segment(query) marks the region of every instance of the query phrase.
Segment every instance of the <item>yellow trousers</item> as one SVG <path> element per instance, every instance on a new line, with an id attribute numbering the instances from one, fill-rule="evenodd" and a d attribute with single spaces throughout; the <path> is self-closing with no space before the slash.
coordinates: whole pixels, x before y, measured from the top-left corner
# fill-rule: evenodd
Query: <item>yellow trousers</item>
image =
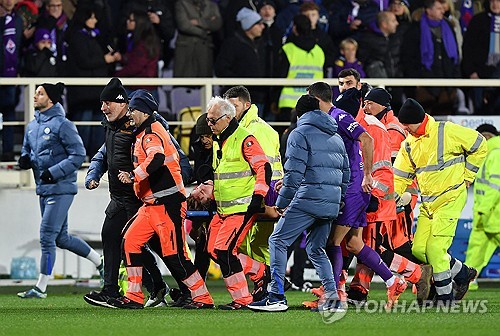
<path id="1" fill-rule="evenodd" d="M 450 260 L 447 252 L 452 243 L 455 233 L 458 220 L 466 203 L 467 197 L 467 190 L 465 190 L 455 199 L 445 203 L 431 214 L 424 206 L 420 205 L 420 212 L 417 222 L 417 227 L 414 238 L 412 252 L 414 256 L 424 263 L 429 264 L 433 266 L 433 273 L 440 273 L 450 269 Z"/>

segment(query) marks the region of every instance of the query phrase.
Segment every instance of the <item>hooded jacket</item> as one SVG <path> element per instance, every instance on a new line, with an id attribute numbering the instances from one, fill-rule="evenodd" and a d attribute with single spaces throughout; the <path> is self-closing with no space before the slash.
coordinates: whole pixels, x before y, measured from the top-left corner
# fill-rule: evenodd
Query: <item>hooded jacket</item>
<path id="1" fill-rule="evenodd" d="M 334 119 L 325 113 L 317 110 L 303 114 L 298 120 L 297 127 L 290 133 L 287 143 L 285 170 L 283 185 L 276 203 L 278 208 L 294 207 L 315 217 L 322 218 L 335 219 L 338 215 L 341 201 L 345 194 L 350 177 L 349 161 L 342 138 L 337 133 L 337 125 Z"/>
<path id="2" fill-rule="evenodd" d="M 24 138 L 21 155 L 29 155 L 36 184 L 36 194 L 42 196 L 68 194 L 77 194 L 77 171 L 85 159 L 85 148 L 74 124 L 65 117 L 65 112 L 61 104 L 57 103 L 53 107 L 43 112 L 35 111 L 35 119 L 28 124 Z M 54 179 L 54 183 L 45 183 L 39 179 L 41 174 L 47 168 Z"/>

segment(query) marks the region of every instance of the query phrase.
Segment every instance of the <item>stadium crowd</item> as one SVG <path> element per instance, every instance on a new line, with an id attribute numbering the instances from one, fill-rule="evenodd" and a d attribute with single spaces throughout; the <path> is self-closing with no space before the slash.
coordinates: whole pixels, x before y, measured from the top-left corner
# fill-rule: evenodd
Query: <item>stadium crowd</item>
<path id="1" fill-rule="evenodd" d="M 147 77 L 169 76 L 178 77 L 230 77 L 335 78 L 342 69 L 355 68 L 364 77 L 391 78 L 499 78 L 500 40 L 499 24 L 500 4 L 498 0 L 475 1 L 431 0 L 231 0 L 127 0 L 85 0 L 75 1 L 53 0 L 0 0 L 0 23 L 3 33 L 0 38 L 4 50 L 0 54 L 0 68 L 3 77 L 29 76 L 34 77 Z M 416 98 L 430 115 L 462 113 L 497 114 L 499 103 L 498 88 L 465 89 L 445 87 L 388 87 L 395 113 L 407 97 Z M 267 121 L 287 121 L 298 97 L 288 94 L 295 89 L 256 87 L 249 87 L 253 101 L 259 108 L 259 115 Z M 99 88 L 70 86 L 66 95 L 68 119 L 75 121 L 100 121 Z M 5 121 L 15 121 L 15 107 L 19 99 L 18 87 L 0 85 L 0 110 Z M 78 128 L 89 157 L 95 155 L 105 135 L 100 128 L 84 126 Z M 4 127 L 2 159 L 9 162 L 14 159 L 14 127 Z M 156 87 L 130 87 L 128 92 L 140 88 L 148 90 L 157 98 Z M 301 63 L 311 67 L 307 72 L 301 71 Z"/>

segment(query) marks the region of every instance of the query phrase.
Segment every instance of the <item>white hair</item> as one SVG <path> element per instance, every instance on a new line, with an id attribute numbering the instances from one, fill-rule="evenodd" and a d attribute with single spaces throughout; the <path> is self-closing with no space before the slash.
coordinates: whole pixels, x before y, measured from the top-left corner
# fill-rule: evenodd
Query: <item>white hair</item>
<path id="1" fill-rule="evenodd" d="M 207 111 L 208 111 L 214 107 L 219 107 L 214 111 L 217 111 L 219 116 L 226 114 L 232 118 L 236 117 L 236 110 L 233 104 L 228 100 L 223 98 L 219 96 L 216 96 L 211 98 L 207 105 Z"/>

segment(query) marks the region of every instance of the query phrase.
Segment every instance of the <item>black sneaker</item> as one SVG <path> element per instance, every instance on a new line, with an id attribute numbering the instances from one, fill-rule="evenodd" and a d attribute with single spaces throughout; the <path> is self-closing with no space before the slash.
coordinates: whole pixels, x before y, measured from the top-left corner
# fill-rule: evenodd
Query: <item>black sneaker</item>
<path id="1" fill-rule="evenodd" d="M 104 291 L 92 291 L 89 293 L 84 295 L 83 298 L 86 302 L 92 305 L 110 308 L 114 308 L 114 307 L 108 304 L 107 301 L 113 298 L 117 298 L 120 296 L 118 295 L 114 296 L 109 294 Z"/>
<path id="2" fill-rule="evenodd" d="M 233 302 L 224 305 L 220 305 L 219 304 L 218 309 L 223 310 L 245 310 L 250 309 L 245 305 L 243 305 L 233 301 Z"/>
<path id="3" fill-rule="evenodd" d="M 182 307 L 184 309 L 212 309 L 214 308 L 214 304 L 209 304 L 200 302 L 192 301 L 192 302 Z"/>
<path id="4" fill-rule="evenodd" d="M 458 284 L 455 282 L 453 282 L 453 287 L 454 299 L 457 301 L 461 300 L 464 297 L 468 290 L 470 282 L 471 282 L 477 277 L 478 273 L 476 269 L 471 267 L 468 267 L 468 277 L 467 281 L 463 284 Z"/>
<path id="5" fill-rule="evenodd" d="M 169 293 L 169 295 L 173 301 L 177 301 L 182 295 L 183 294 L 180 289 L 176 288 L 170 288 Z"/>
<path id="6" fill-rule="evenodd" d="M 269 266 L 266 265 L 266 268 L 263 275 L 258 281 L 254 282 L 254 288 L 251 293 L 251 294 L 253 298 L 253 302 L 261 301 L 262 299 L 268 295 L 267 287 L 269 282 L 270 282 L 270 271 Z"/>
<path id="7" fill-rule="evenodd" d="M 143 304 L 141 304 L 130 299 L 124 296 L 122 297 L 109 299 L 107 303 L 113 308 L 128 309 L 142 309 L 144 308 Z"/>
<path id="8" fill-rule="evenodd" d="M 367 293 L 363 293 L 362 291 L 351 288 L 350 287 L 348 291 L 347 289 L 347 303 L 357 306 L 362 306 L 366 303 L 368 295 Z"/>
<path id="9" fill-rule="evenodd" d="M 169 302 L 168 305 L 170 307 L 183 307 L 193 302 L 191 297 L 190 294 L 181 294 L 183 295 L 179 296 L 177 300 Z"/>

